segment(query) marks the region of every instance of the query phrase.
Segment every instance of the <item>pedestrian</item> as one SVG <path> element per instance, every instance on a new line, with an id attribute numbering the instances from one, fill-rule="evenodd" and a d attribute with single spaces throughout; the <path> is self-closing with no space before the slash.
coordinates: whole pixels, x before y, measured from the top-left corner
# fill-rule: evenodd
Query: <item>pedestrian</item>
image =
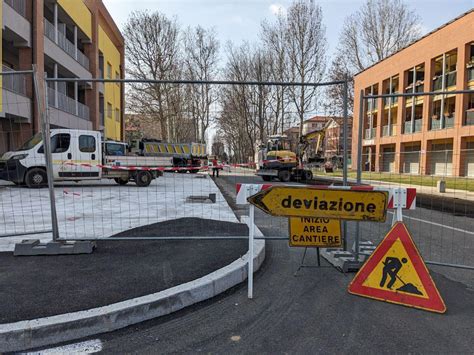
<path id="1" fill-rule="evenodd" d="M 213 178 L 215 177 L 219 177 L 219 174 L 218 161 L 216 157 L 214 157 L 212 161 L 212 163 L 213 169 L 212 167 L 213 174 Z"/>

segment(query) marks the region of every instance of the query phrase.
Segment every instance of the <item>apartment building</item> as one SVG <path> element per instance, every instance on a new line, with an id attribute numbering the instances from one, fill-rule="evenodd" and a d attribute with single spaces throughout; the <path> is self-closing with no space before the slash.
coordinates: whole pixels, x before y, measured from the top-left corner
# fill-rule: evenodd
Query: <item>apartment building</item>
<path id="1" fill-rule="evenodd" d="M 0 0 L 2 27 L 2 71 L 31 70 L 34 64 L 40 77 L 67 78 L 124 78 L 124 40 L 119 30 L 101 0 Z M 106 138 L 121 139 L 123 135 L 124 90 L 121 84 L 112 83 L 70 82 L 48 82 L 46 91 L 52 127 L 101 130 Z M 34 133 L 40 130 L 40 116 L 35 102 L 36 98 L 31 75 L 2 75 L 2 102 L 0 116 L 0 153 L 10 149 L 15 149 Z M 44 90 L 44 84 L 40 83 L 40 90 Z"/>
<path id="2" fill-rule="evenodd" d="M 308 119 L 306 119 L 303 123 L 302 134 L 305 135 L 309 133 L 314 131 L 323 129 L 331 117 L 327 116 L 314 116 Z"/>
<path id="3" fill-rule="evenodd" d="M 452 176 L 474 176 L 474 93 L 435 95 L 429 96 L 370 99 L 364 101 L 364 116 L 359 118 L 359 103 L 361 90 L 365 94 L 415 93 L 435 91 L 474 90 L 474 11 L 470 10 L 446 24 L 434 30 L 409 46 L 357 74 L 354 79 L 355 93 L 352 151 L 357 153 L 359 124 L 363 124 L 363 157 L 352 156 L 355 164 L 360 157 L 365 170 L 383 172 Z"/>
<path id="4" fill-rule="evenodd" d="M 343 130 L 344 118 L 340 117 L 333 117 L 325 124 L 325 130 L 326 130 L 324 142 L 324 157 L 329 158 L 336 156 L 342 156 L 344 151 L 344 132 Z M 348 120 L 347 144 L 348 152 L 348 157 L 351 158 L 352 126 L 352 117 L 349 117 Z"/>

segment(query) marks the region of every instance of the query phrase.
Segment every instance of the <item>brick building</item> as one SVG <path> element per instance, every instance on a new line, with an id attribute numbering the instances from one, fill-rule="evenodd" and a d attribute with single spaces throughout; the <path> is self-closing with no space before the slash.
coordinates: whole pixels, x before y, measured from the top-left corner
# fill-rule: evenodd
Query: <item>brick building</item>
<path id="1" fill-rule="evenodd" d="M 342 156 L 343 154 L 344 141 L 343 132 L 343 125 L 344 119 L 340 117 L 333 117 L 325 124 L 326 131 L 324 143 L 324 157 L 329 158 L 336 156 Z M 348 157 L 352 156 L 351 155 L 352 135 L 352 118 L 349 118 L 348 122 L 347 143 L 348 153 Z"/>
<path id="2" fill-rule="evenodd" d="M 365 170 L 417 174 L 456 176 L 474 176 L 474 93 L 410 97 L 391 99 L 381 99 L 364 100 L 364 117 L 359 117 L 359 101 L 361 89 L 366 94 L 379 94 L 461 90 L 474 89 L 474 10 L 470 11 L 434 30 L 412 44 L 359 73 L 355 77 L 355 94 L 352 151 L 357 152 L 359 124 L 363 124 L 363 165 Z M 353 161 L 355 164 L 358 158 L 354 153 Z"/>
<path id="3" fill-rule="evenodd" d="M 101 0 L 0 0 L 2 27 L 2 71 L 31 70 L 34 64 L 41 79 L 45 74 L 49 77 L 104 78 L 124 78 L 124 40 L 119 30 Z M 57 82 L 48 84 L 47 91 L 50 119 L 52 128 L 58 127 L 101 130 L 106 138 L 121 139 L 123 135 L 124 94 L 122 85 L 117 84 Z M 2 104 L 0 108 L 0 153 L 16 148 L 34 133 L 40 130 L 39 114 L 35 103 L 36 97 L 33 87 L 31 75 L 6 75 L 2 77 Z M 39 88 L 43 93 L 43 86 L 40 82 Z"/>

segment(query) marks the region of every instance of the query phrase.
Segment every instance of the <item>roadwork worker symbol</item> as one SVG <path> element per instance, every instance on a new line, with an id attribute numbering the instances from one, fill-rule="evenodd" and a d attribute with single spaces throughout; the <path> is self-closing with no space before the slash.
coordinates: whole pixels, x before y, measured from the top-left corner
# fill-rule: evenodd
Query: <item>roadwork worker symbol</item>
<path id="1" fill-rule="evenodd" d="M 405 258 L 399 259 L 395 257 L 387 257 L 383 263 L 384 265 L 382 273 L 382 278 L 380 282 L 380 287 L 384 287 L 388 276 L 390 276 L 390 280 L 387 285 L 387 288 L 391 290 L 393 285 L 397 280 L 397 275 L 403 265 L 407 263 L 407 259 Z"/>
<path id="2" fill-rule="evenodd" d="M 408 231 L 402 222 L 398 222 L 392 228 L 359 271 L 349 286 L 350 293 L 362 296 L 423 309 L 441 313 L 445 312 L 446 308 Z"/>
<path id="3" fill-rule="evenodd" d="M 396 291 L 404 292 L 418 295 L 422 296 L 423 294 L 416 286 L 411 283 L 405 283 L 403 279 L 399 275 L 399 273 L 402 268 L 407 263 L 408 259 L 404 257 L 400 259 L 396 257 L 386 257 L 383 262 L 382 277 L 380 283 L 380 287 L 383 288 L 387 280 L 388 276 L 390 276 L 390 279 L 386 286 L 387 289 L 391 290 L 397 280 L 403 284 L 403 286 L 397 288 Z"/>

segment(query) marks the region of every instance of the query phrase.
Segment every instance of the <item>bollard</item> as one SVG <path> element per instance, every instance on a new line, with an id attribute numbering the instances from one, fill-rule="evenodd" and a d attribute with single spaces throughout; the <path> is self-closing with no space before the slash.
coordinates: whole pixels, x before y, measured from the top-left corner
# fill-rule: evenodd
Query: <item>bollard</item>
<path id="1" fill-rule="evenodd" d="M 446 181 L 444 180 L 438 180 L 437 183 L 437 191 L 440 193 L 445 193 L 446 191 Z"/>

